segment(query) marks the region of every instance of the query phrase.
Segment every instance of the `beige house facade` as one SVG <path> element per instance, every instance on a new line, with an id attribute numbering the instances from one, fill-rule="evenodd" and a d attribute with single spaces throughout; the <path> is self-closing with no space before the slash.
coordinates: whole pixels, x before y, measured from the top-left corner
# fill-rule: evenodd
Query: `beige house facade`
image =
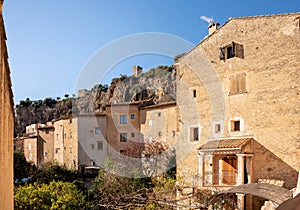
<path id="1" fill-rule="evenodd" d="M 0 91 L 0 152 L 1 156 L 0 161 L 0 209 L 4 209 L 11 210 L 13 209 L 13 155 L 14 119 L 14 107 L 12 90 L 11 85 L 12 87 L 10 76 L 10 69 L 8 63 L 8 54 L 6 44 L 6 35 L 2 13 L 2 6 L 4 1 L 2 0 L 0 2 L 0 42 L 1 46 L 0 51 Z"/>
<path id="2" fill-rule="evenodd" d="M 299 113 L 299 85 L 300 22 L 300 13 L 289 14 L 236 18 L 229 19 L 221 28 L 210 29 L 210 34 L 190 51 L 181 56 L 175 63 L 178 78 L 177 85 L 177 103 L 180 110 L 180 115 L 178 121 L 180 125 L 180 132 L 178 136 L 177 159 L 177 175 L 182 178 L 182 184 L 215 191 L 226 189 L 232 186 L 262 181 L 282 186 L 290 190 L 296 186 L 298 172 L 300 168 L 299 129 L 300 122 Z M 237 200 L 240 208 L 253 209 L 263 202 L 258 198 L 241 195 L 237 195 Z"/>

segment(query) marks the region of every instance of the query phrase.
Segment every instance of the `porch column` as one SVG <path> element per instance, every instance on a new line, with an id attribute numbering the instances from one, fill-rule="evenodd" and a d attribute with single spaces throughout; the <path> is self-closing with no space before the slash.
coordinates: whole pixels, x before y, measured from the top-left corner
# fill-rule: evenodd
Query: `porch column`
<path id="1" fill-rule="evenodd" d="M 244 194 L 240 194 L 236 193 L 237 197 L 237 204 L 238 210 L 244 210 L 244 205 L 245 207 L 244 201 L 244 197 L 245 195 Z"/>
<path id="2" fill-rule="evenodd" d="M 199 187 L 203 187 L 204 185 L 204 181 L 205 165 L 205 157 L 203 152 L 199 152 L 198 155 L 199 168 L 198 169 L 198 185 Z"/>
<path id="3" fill-rule="evenodd" d="M 237 154 L 237 168 L 238 172 L 237 177 L 237 183 L 235 184 L 240 185 L 244 184 L 244 159 L 245 155 L 243 154 Z"/>
<path id="4" fill-rule="evenodd" d="M 211 185 L 213 184 L 213 159 L 214 155 L 212 154 L 210 154 L 206 156 L 208 158 L 208 162 L 207 164 L 208 168 L 204 171 L 207 172 L 207 176 L 205 178 L 207 179 L 206 182 Z"/>

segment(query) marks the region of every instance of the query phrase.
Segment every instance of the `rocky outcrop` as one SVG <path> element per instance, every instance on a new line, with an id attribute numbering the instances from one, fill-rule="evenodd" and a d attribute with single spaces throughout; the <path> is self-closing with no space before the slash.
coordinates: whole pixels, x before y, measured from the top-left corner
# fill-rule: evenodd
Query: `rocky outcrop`
<path id="1" fill-rule="evenodd" d="M 105 110 L 106 104 L 115 103 L 122 103 L 138 101 L 147 101 L 147 104 L 157 104 L 163 102 L 175 101 L 176 73 L 173 67 L 163 66 L 158 66 L 136 76 L 130 76 L 122 75 L 118 78 L 112 79 L 111 85 L 107 86 L 100 84 L 95 85 L 91 90 L 80 90 L 78 93 L 78 97 L 66 98 L 62 100 L 58 99 L 58 100 L 47 98 L 43 100 L 31 101 L 29 98 L 19 103 L 16 107 L 15 132 L 16 136 L 21 135 L 24 133 L 26 126 L 35 123 L 44 123 L 73 113 L 76 114 L 83 113 L 104 112 Z"/>

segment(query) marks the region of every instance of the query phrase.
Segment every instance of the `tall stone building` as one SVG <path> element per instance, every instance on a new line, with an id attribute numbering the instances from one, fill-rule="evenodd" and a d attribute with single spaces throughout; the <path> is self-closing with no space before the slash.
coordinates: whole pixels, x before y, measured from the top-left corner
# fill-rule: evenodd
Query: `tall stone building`
<path id="1" fill-rule="evenodd" d="M 299 127 L 300 123 L 299 111 L 300 33 L 300 13 L 235 18 L 231 18 L 220 28 L 210 29 L 210 34 L 191 50 L 179 58 L 175 64 L 178 76 L 177 87 L 177 103 L 180 110 L 179 122 L 181 131 L 178 139 L 177 156 L 178 166 L 177 171 L 182 183 L 202 189 L 224 190 L 232 186 L 262 181 L 282 186 L 288 189 L 295 188 L 297 180 L 297 173 L 300 169 Z M 256 209 L 263 201 L 253 196 L 237 195 L 236 198 L 241 208 Z"/>
<path id="2" fill-rule="evenodd" d="M 8 56 L 6 44 L 6 36 L 3 18 L 2 15 L 2 10 L 3 0 L 1 0 L 0 3 L 0 60 L 0 87 L 1 85 L 0 92 L 0 178 L 0 209 L 6 209 L 8 210 L 13 209 L 13 127 L 14 111 L 13 96 L 11 86 L 10 71 L 8 63 Z"/>

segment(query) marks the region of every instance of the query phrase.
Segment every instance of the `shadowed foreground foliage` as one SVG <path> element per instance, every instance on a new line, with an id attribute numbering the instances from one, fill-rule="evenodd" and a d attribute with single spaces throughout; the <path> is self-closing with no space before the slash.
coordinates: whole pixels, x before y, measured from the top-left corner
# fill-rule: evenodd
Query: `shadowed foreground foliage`
<path id="1" fill-rule="evenodd" d="M 85 201 L 85 197 L 77 188 L 75 184 L 66 182 L 60 182 L 53 181 L 48 184 L 40 184 L 36 183 L 24 186 L 21 186 L 15 189 L 15 193 L 14 197 L 15 203 L 14 209 L 32 210 L 36 210 L 51 209 L 51 210 L 58 209 L 81 209 L 83 206 Z"/>

